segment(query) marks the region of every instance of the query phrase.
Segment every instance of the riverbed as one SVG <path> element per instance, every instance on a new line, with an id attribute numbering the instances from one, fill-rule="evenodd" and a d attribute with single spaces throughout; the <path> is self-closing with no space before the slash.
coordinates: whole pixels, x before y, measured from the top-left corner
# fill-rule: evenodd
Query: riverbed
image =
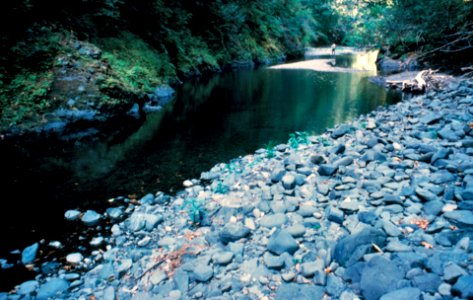
<path id="1" fill-rule="evenodd" d="M 254 70 L 243 70 L 190 81 L 177 88 L 175 99 L 160 111 L 147 115 L 143 122 L 127 118 L 120 124 L 110 124 L 109 135 L 102 136 L 92 142 L 79 140 L 72 143 L 46 137 L 26 143 L 20 139 L 14 142 L 0 144 L 2 169 L 7 178 L 1 184 L 3 203 L 0 221 L 0 258 L 6 258 L 9 263 L 16 264 L 19 258 L 18 250 L 43 239 L 43 255 L 48 252 L 48 242 L 58 240 L 67 245 L 87 244 L 81 241 L 87 234 L 81 226 L 64 220 L 64 212 L 69 209 L 94 209 L 101 213 L 110 205 L 109 199 L 119 197 L 138 198 L 147 193 L 161 191 L 172 194 L 180 189 L 185 179 L 198 178 L 201 173 L 217 163 L 251 153 L 258 149 L 288 141 L 289 134 L 296 132 L 321 133 L 326 129 L 355 118 L 378 107 L 399 101 L 399 95 L 388 93 L 382 88 L 368 82 L 367 78 L 376 72 L 319 72 L 312 70 L 262 67 Z M 34 272 L 28 272 L 21 266 L 0 271 L 0 290 L 7 290 L 22 279 L 34 277 Z M 104 225 L 104 233 L 109 229 L 108 225 Z"/>

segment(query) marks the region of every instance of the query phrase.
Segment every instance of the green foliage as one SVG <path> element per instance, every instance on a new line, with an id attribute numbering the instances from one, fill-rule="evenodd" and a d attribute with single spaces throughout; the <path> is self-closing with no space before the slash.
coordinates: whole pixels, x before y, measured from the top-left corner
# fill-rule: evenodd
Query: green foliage
<path id="1" fill-rule="evenodd" d="M 309 144 L 309 140 L 308 139 L 309 135 L 308 132 L 294 132 L 296 133 L 291 133 L 288 142 L 291 148 L 296 149 L 300 146 L 298 145 L 305 145 Z"/>
<path id="2" fill-rule="evenodd" d="M 275 143 L 273 141 L 269 141 L 264 147 L 265 147 L 266 153 L 266 157 L 269 158 L 273 158 L 275 155 L 275 151 L 274 146 L 275 148 Z"/>
<path id="3" fill-rule="evenodd" d="M 57 54 L 65 52 L 64 41 L 66 38 L 63 33 L 52 33 L 46 28 L 42 28 L 40 32 L 37 36 L 29 36 L 13 45 L 10 49 L 8 63 L 0 67 L 0 107 L 2 118 L 2 124 L 15 125 L 22 122 L 27 118 L 43 113 L 54 105 L 47 97 L 54 81 L 53 62 Z"/>
<path id="4" fill-rule="evenodd" d="M 187 211 L 189 218 L 190 222 L 195 226 L 199 225 L 202 221 L 204 217 L 205 213 L 204 201 L 203 200 L 191 197 L 192 198 L 186 198 L 184 201 L 183 205 L 183 209 Z"/>
<path id="5" fill-rule="evenodd" d="M 218 182 L 218 183 L 214 190 L 214 193 L 221 194 L 227 194 L 230 190 L 230 188 L 225 184 L 221 182 Z"/>
<path id="6" fill-rule="evenodd" d="M 124 33 L 118 37 L 100 39 L 98 43 L 104 50 L 103 56 L 108 62 L 112 71 L 111 76 L 105 79 L 102 86 L 105 88 L 117 88 L 135 93 L 146 92 L 150 92 L 159 84 L 163 83 L 163 79 L 170 78 L 175 76 L 174 68 L 166 54 L 160 54 L 144 41 L 131 33 Z"/>

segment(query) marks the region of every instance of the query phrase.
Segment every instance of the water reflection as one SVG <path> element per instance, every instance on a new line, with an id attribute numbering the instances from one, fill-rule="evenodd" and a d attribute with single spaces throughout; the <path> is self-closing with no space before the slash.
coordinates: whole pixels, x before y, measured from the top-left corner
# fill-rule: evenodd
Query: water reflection
<path id="1" fill-rule="evenodd" d="M 3 196 L 14 201 L 6 201 L 2 210 L 4 214 L 12 212 L 23 216 L 14 221 L 9 218 L 0 218 L 0 258 L 11 249 L 22 248 L 41 239 L 54 240 L 68 234 L 66 223 L 63 218 L 64 211 L 71 208 L 96 209 L 102 213 L 105 200 L 120 195 L 141 194 L 159 191 L 177 191 L 184 179 L 195 178 L 215 164 L 252 152 L 270 141 L 278 143 L 287 141 L 289 134 L 295 131 L 306 131 L 320 134 L 324 129 L 366 113 L 381 105 L 397 101 L 398 97 L 388 94 L 384 89 L 367 82 L 367 73 L 326 73 L 307 70 L 290 70 L 262 68 L 219 75 L 186 83 L 178 89 L 176 99 L 161 112 L 149 115 L 144 123 L 132 133 L 123 134 L 118 138 L 108 138 L 77 148 L 68 148 L 57 142 L 44 140 L 26 149 L 14 144 L 3 149 L 2 169 L 10 177 L 1 183 Z"/>

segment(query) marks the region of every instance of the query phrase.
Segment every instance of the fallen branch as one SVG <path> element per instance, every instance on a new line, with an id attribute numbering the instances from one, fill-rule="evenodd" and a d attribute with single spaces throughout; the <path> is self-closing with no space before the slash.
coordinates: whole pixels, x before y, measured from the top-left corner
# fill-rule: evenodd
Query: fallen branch
<path id="1" fill-rule="evenodd" d="M 434 71 L 430 70 L 424 70 L 420 72 L 419 72 L 413 80 L 387 80 L 386 83 L 388 87 L 395 88 L 400 88 L 403 92 L 420 93 L 425 92 L 425 91 L 427 87 L 427 82 L 424 78 L 434 73 Z"/>

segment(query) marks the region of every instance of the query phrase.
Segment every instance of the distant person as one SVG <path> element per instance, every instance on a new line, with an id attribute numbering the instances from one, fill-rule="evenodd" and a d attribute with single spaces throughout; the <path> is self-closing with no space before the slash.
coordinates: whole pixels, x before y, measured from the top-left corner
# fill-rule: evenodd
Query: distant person
<path id="1" fill-rule="evenodd" d="M 331 47 L 331 50 L 332 56 L 335 56 L 336 45 L 334 42 Z"/>

